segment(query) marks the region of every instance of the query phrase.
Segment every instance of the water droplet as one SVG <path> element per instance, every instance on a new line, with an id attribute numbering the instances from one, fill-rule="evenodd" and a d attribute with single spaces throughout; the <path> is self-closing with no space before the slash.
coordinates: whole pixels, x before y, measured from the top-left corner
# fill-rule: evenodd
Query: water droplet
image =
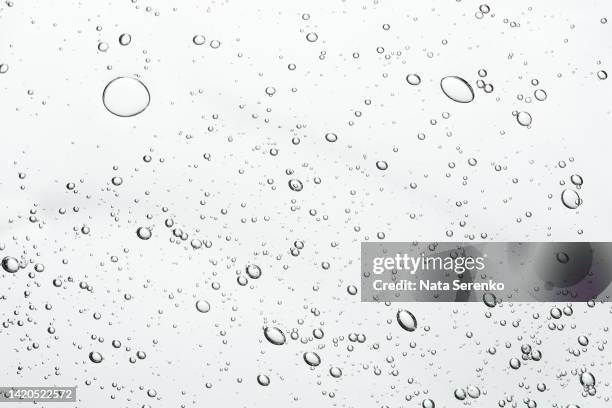
<path id="1" fill-rule="evenodd" d="M 474 92 L 472 86 L 462 78 L 455 76 L 449 76 L 444 78 L 440 81 L 440 85 L 443 92 L 447 97 L 456 102 L 463 103 L 468 103 L 474 100 Z"/>
<path id="2" fill-rule="evenodd" d="M 397 313 L 396 318 L 400 326 L 405 330 L 411 332 L 415 331 L 417 327 L 417 321 L 414 315 L 410 311 L 406 310 L 399 310 Z"/>
<path id="3" fill-rule="evenodd" d="M 102 97 L 105 108 L 111 113 L 120 117 L 131 117 L 142 113 L 148 106 L 150 102 L 150 96 L 149 91 L 145 85 L 138 79 L 131 77 L 118 77 L 109 82 L 104 89 Z"/>

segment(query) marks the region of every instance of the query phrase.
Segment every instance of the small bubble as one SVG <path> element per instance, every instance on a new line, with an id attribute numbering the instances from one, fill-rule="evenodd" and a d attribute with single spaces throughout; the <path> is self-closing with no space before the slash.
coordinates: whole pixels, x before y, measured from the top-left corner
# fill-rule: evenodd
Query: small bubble
<path id="1" fill-rule="evenodd" d="M 208 301 L 204 300 L 198 300 L 195 305 L 197 311 L 201 313 L 206 313 L 210 311 L 211 307 Z"/>
<path id="2" fill-rule="evenodd" d="M 411 85 L 415 86 L 420 84 L 421 83 L 421 79 L 419 75 L 415 74 L 408 74 L 406 77 L 406 81 Z"/>

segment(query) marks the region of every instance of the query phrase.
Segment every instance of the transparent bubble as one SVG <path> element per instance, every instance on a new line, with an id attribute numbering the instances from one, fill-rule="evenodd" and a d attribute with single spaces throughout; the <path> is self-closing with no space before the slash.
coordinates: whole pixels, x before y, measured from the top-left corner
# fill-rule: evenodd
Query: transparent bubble
<path id="1" fill-rule="evenodd" d="M 197 311 L 202 313 L 206 313 L 210 311 L 211 307 L 209 302 L 205 300 L 198 300 L 195 305 L 195 307 Z"/>
<path id="2" fill-rule="evenodd" d="M 415 86 L 420 84 L 421 83 L 421 79 L 419 75 L 415 74 L 408 74 L 406 78 L 406 81 L 411 85 Z"/>
<path id="3" fill-rule="evenodd" d="M 91 362 L 96 363 L 100 363 L 103 361 L 103 357 L 101 353 L 92 351 L 92 352 L 89 353 L 89 358 Z"/>
<path id="4" fill-rule="evenodd" d="M 585 387 L 592 387 L 596 384 L 595 377 L 589 372 L 583 372 L 580 376 L 580 383 Z"/>
<path id="5" fill-rule="evenodd" d="M 147 240 L 151 238 L 152 234 L 152 232 L 150 228 L 146 227 L 139 227 L 136 232 L 137 236 L 141 239 L 143 240 Z"/>
<path id="6" fill-rule="evenodd" d="M 474 92 L 472 86 L 466 81 L 462 78 L 457 76 L 448 76 L 443 78 L 440 82 L 440 86 L 443 92 L 447 97 L 456 102 L 463 103 L 468 103 L 474 100 Z"/>
<path id="7" fill-rule="evenodd" d="M 119 41 L 120 45 L 125 46 L 129 45 L 131 41 L 131 35 L 127 33 L 124 33 L 119 36 Z"/>
<path id="8" fill-rule="evenodd" d="M 257 381 L 260 385 L 264 386 L 268 386 L 270 383 L 270 378 L 266 375 L 261 375 L 261 374 L 257 376 Z"/>
<path id="9" fill-rule="evenodd" d="M 310 366 L 315 367 L 321 364 L 321 360 L 318 354 L 314 352 L 304 352 L 303 357 L 304 361 Z"/>
<path id="10" fill-rule="evenodd" d="M 516 115 L 517 122 L 522 126 L 530 126 L 532 122 L 532 118 L 530 114 L 528 112 L 522 111 Z"/>
<path id="11" fill-rule="evenodd" d="M 280 329 L 276 327 L 269 326 L 264 328 L 264 335 L 265 337 L 271 344 L 276 345 L 281 345 L 285 344 L 286 340 L 286 338 L 284 334 Z"/>
<path id="12" fill-rule="evenodd" d="M 20 268 L 19 262 L 16 258 L 8 256 L 7 256 L 3 258 L 1 263 L 4 270 L 9 273 L 15 273 L 19 271 L 19 266 Z"/>
<path id="13" fill-rule="evenodd" d="M 296 191 L 294 192 L 299 192 L 303 190 L 303 184 L 300 180 L 296 179 L 292 179 L 290 180 L 289 180 L 288 184 L 291 190 Z"/>
<path id="14" fill-rule="evenodd" d="M 547 99 L 547 93 L 542 89 L 538 89 L 534 91 L 534 97 L 539 101 L 543 101 Z"/>
<path id="15" fill-rule="evenodd" d="M 519 359 L 515 358 L 511 358 L 509 364 L 512 369 L 517 369 L 521 367 L 521 363 Z"/>
<path id="16" fill-rule="evenodd" d="M 376 166 L 379 170 L 383 170 L 383 171 L 388 169 L 388 163 L 385 161 L 378 161 L 376 162 Z"/>
<path id="17" fill-rule="evenodd" d="M 416 330 L 417 326 L 417 322 L 416 318 L 410 311 L 406 310 L 399 310 L 396 315 L 396 319 L 400 326 L 405 330 L 411 332 Z"/>
<path id="18" fill-rule="evenodd" d="M 466 391 L 465 390 L 461 388 L 457 388 L 454 392 L 454 395 L 456 399 L 462 401 L 466 399 L 467 397 Z"/>
<path id="19" fill-rule="evenodd" d="M 422 407 L 423 408 L 435 408 L 435 404 L 433 400 L 431 399 L 426 399 L 424 400 L 423 400 L 421 405 Z"/>
<path id="20" fill-rule="evenodd" d="M 342 375 L 342 371 L 340 368 L 336 367 L 331 367 L 329 371 L 331 376 L 335 378 L 340 378 Z"/>
<path id="21" fill-rule="evenodd" d="M 251 264 L 246 267 L 246 273 L 249 277 L 253 279 L 257 279 L 261 276 L 262 272 L 260 267 L 259 266 L 254 264 Z"/>
<path id="22" fill-rule="evenodd" d="M 205 44 L 206 40 L 204 36 L 202 35 L 196 35 L 192 38 L 192 42 L 196 45 L 201 45 Z"/>
<path id="23" fill-rule="evenodd" d="M 312 32 L 310 34 L 309 32 L 306 36 L 307 41 L 312 42 L 316 42 L 318 39 L 318 35 L 316 33 Z"/>
<path id="24" fill-rule="evenodd" d="M 328 142 L 332 142 L 332 143 L 337 141 L 338 139 L 338 138 L 337 134 L 329 132 L 331 133 L 325 133 L 325 138 Z"/>
<path id="25" fill-rule="evenodd" d="M 583 203 L 580 197 L 576 191 L 571 189 L 564 189 L 561 195 L 561 200 L 564 206 L 569 209 L 576 209 Z"/>
<path id="26" fill-rule="evenodd" d="M 109 82 L 104 89 L 102 97 L 105 108 L 111 113 L 120 117 L 131 117 L 142 113 L 148 106 L 150 102 L 150 97 L 149 90 L 139 79 L 131 77 L 118 77 Z"/>

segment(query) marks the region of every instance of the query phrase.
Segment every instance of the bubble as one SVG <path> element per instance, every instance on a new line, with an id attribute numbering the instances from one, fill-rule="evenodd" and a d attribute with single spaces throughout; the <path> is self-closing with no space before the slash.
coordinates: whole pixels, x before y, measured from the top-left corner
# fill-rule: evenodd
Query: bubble
<path id="1" fill-rule="evenodd" d="M 271 86 L 267 87 L 266 86 L 265 92 L 267 95 L 271 97 L 272 96 L 276 93 L 276 88 Z"/>
<path id="2" fill-rule="evenodd" d="M 147 240 L 151 238 L 152 234 L 152 232 L 150 228 L 146 227 L 139 227 L 136 232 L 137 236 L 141 239 L 143 240 Z"/>
<path id="3" fill-rule="evenodd" d="M 4 74 L 8 72 L 9 66 L 6 64 L 0 64 L 0 74 Z"/>
<path id="4" fill-rule="evenodd" d="M 109 48 L 109 44 L 105 42 L 99 42 L 97 47 L 100 52 L 106 52 Z"/>
<path id="5" fill-rule="evenodd" d="M 532 118 L 530 114 L 528 112 L 522 111 L 516 115 L 517 122 L 522 126 L 530 126 L 532 122 Z"/>
<path id="6" fill-rule="evenodd" d="M 299 192 L 303 190 L 303 185 L 301 181 L 297 179 L 292 179 L 290 180 L 289 180 L 288 184 L 291 190 L 296 191 L 294 192 Z"/>
<path id="7" fill-rule="evenodd" d="M 321 364 L 321 360 L 318 354 L 314 352 L 304 352 L 303 357 L 304 361 L 310 366 L 315 367 Z"/>
<path id="8" fill-rule="evenodd" d="M 89 353 L 89 357 L 90 361 L 97 364 L 97 363 L 101 363 L 103 360 L 103 356 L 99 352 L 95 352 L 93 351 Z"/>
<path id="9" fill-rule="evenodd" d="M 456 102 L 461 103 L 468 103 L 474 100 L 474 92 L 472 86 L 462 78 L 455 76 L 448 76 L 443 78 L 440 82 L 440 86 L 443 92 L 447 97 Z"/>
<path id="10" fill-rule="evenodd" d="M 416 330 L 417 326 L 417 321 L 414 315 L 409 311 L 404 309 L 397 312 L 396 317 L 397 321 L 402 328 L 407 331 L 412 332 Z"/>
<path id="11" fill-rule="evenodd" d="M 376 164 L 376 166 L 378 169 L 383 171 L 388 169 L 388 163 L 385 161 L 377 161 Z"/>
<path id="12" fill-rule="evenodd" d="M 480 397 L 481 393 L 480 389 L 476 386 L 470 385 L 472 386 L 468 386 L 467 391 L 468 395 L 472 398 L 476 399 L 476 398 Z"/>
<path id="13" fill-rule="evenodd" d="M 421 83 L 421 79 L 419 75 L 415 74 L 408 74 L 406 77 L 406 81 L 411 85 L 415 86 L 420 84 Z"/>
<path id="14" fill-rule="evenodd" d="M 553 307 L 550 311 L 550 315 L 555 319 L 557 319 L 561 318 L 562 314 L 562 311 L 557 307 Z"/>
<path id="15" fill-rule="evenodd" d="M 497 300 L 495 295 L 493 293 L 489 292 L 484 294 L 483 295 L 483 301 L 486 306 L 492 308 L 496 306 L 496 304 Z"/>
<path id="16" fill-rule="evenodd" d="M 310 34 L 309 32 L 306 36 L 307 41 L 312 42 L 316 42 L 318 39 L 318 35 L 316 33 L 312 32 Z"/>
<path id="17" fill-rule="evenodd" d="M 205 42 L 206 41 L 204 36 L 202 35 L 195 35 L 192 39 L 192 40 L 194 44 L 200 46 L 198 45 L 203 45 Z"/>
<path id="18" fill-rule="evenodd" d="M 331 133 L 325 133 L 325 138 L 327 141 L 332 143 L 337 141 L 338 139 L 338 138 L 337 134 L 329 132 Z"/>
<path id="19" fill-rule="evenodd" d="M 351 295 L 356 295 L 358 291 L 357 287 L 354 285 L 351 285 L 347 286 L 347 292 Z"/>
<path id="20" fill-rule="evenodd" d="M 556 254 L 556 258 L 559 263 L 566 264 L 569 262 L 569 256 L 564 252 L 557 252 Z"/>
<path id="21" fill-rule="evenodd" d="M 580 197 L 576 191 L 571 189 L 565 189 L 561 195 L 561 200 L 564 206 L 569 209 L 576 209 L 583 203 Z"/>
<path id="22" fill-rule="evenodd" d="M 9 273 L 14 273 L 18 272 L 20 265 L 19 266 L 19 262 L 16 258 L 9 256 L 7 256 L 3 258 L 1 263 L 4 270 Z"/>
<path id="23" fill-rule="evenodd" d="M 266 375 L 261 375 L 261 374 L 257 376 L 257 381 L 260 385 L 264 386 L 268 386 L 270 383 L 270 378 Z"/>
<path id="24" fill-rule="evenodd" d="M 119 186 L 123 183 L 123 179 L 121 178 L 122 177 L 116 176 L 111 179 L 111 183 L 115 186 Z"/>
<path id="25" fill-rule="evenodd" d="M 454 395 L 456 399 L 462 401 L 466 399 L 467 397 L 466 391 L 465 390 L 461 388 L 457 388 L 454 392 Z"/>
<path id="26" fill-rule="evenodd" d="M 520 368 L 521 364 L 520 360 L 519 360 L 516 358 L 511 358 L 509 364 L 512 369 L 516 369 Z"/>
<path id="27" fill-rule="evenodd" d="M 588 338 L 585 336 L 582 335 L 578 337 L 578 343 L 582 346 L 588 346 L 589 342 Z"/>
<path id="28" fill-rule="evenodd" d="M 119 41 L 120 45 L 125 46 L 129 45 L 131 41 L 131 35 L 127 33 L 124 33 L 119 36 Z"/>
<path id="29" fill-rule="evenodd" d="M 582 186 L 583 182 L 583 180 L 581 176 L 577 174 L 573 174 L 572 176 L 571 174 L 570 180 L 574 185 L 578 186 Z"/>
<path id="30" fill-rule="evenodd" d="M 276 345 L 282 345 L 286 343 L 286 338 L 283 332 L 279 328 L 270 326 L 264 328 L 264 336 L 271 344 Z"/>
<path id="31" fill-rule="evenodd" d="M 253 279 L 257 279 L 261 276 L 262 272 L 260 267 L 259 266 L 254 264 L 251 264 L 246 267 L 246 272 L 249 277 Z"/>
<path id="32" fill-rule="evenodd" d="M 423 400 L 421 405 L 422 407 L 423 408 L 435 408 L 435 404 L 433 400 L 431 399 L 426 399 L 424 400 Z"/>
<path id="33" fill-rule="evenodd" d="M 105 108 L 111 113 L 120 117 L 131 117 L 142 113 L 148 106 L 150 102 L 150 96 L 149 91 L 145 85 L 138 79 L 131 77 L 118 77 L 109 82 L 104 89 L 102 97 Z"/>
<path id="34" fill-rule="evenodd" d="M 331 376 L 335 378 L 340 378 L 342 375 L 342 371 L 340 368 L 336 367 L 331 367 L 329 371 Z"/>
<path id="35" fill-rule="evenodd" d="M 198 300 L 195 305 L 197 311 L 202 313 L 206 313 L 210 311 L 211 307 L 208 301 L 204 300 Z"/>
<path id="36" fill-rule="evenodd" d="M 592 387 L 596 384 L 595 377 L 589 372 L 583 372 L 580 376 L 579 380 L 581 384 L 585 387 Z"/>
<path id="37" fill-rule="evenodd" d="M 600 80 L 604 80 L 607 79 L 608 75 L 606 71 L 602 70 L 601 70 L 597 72 L 597 75 Z"/>
<path id="38" fill-rule="evenodd" d="M 534 91 L 534 97 L 539 101 L 543 101 L 547 99 L 547 94 L 543 89 L 539 89 Z"/>

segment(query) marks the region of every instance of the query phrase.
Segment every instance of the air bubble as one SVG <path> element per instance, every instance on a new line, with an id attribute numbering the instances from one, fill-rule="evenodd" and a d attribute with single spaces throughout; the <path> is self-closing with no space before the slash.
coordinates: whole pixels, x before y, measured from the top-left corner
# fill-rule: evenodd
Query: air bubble
<path id="1" fill-rule="evenodd" d="M 109 82 L 104 89 L 102 97 L 105 108 L 111 113 L 120 117 L 131 117 L 142 113 L 148 106 L 150 102 L 150 96 L 149 91 L 145 85 L 138 79 L 130 77 L 118 77 Z"/>
<path id="2" fill-rule="evenodd" d="M 440 86 L 443 92 L 447 97 L 456 102 L 461 103 L 468 103 L 474 100 L 474 92 L 472 86 L 466 81 L 464 79 L 457 76 L 449 76 L 444 78 L 440 82 Z"/>

